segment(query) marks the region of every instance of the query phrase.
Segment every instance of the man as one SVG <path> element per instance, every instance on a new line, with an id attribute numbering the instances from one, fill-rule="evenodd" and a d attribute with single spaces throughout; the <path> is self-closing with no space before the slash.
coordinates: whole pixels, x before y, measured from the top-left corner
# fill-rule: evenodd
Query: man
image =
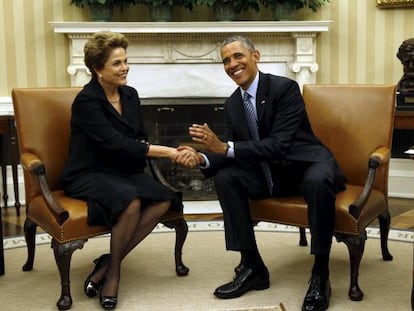
<path id="1" fill-rule="evenodd" d="M 257 248 L 249 207 L 248 200 L 276 196 L 282 196 L 302 193 L 308 204 L 308 213 L 311 235 L 311 252 L 315 258 L 309 287 L 303 303 L 302 310 L 324 310 L 328 309 L 331 290 L 328 265 L 334 227 L 335 207 L 335 194 L 346 187 L 344 178 L 332 154 L 313 134 L 298 85 L 293 80 L 260 72 L 257 65 L 260 59 L 260 54 L 249 39 L 239 36 L 232 36 L 225 40 L 220 51 L 226 73 L 239 86 L 225 102 L 226 127 L 225 142 L 221 141 L 207 124 L 194 124 L 189 128 L 189 132 L 195 142 L 200 143 L 209 151 L 204 154 L 199 154 L 199 164 L 206 176 L 214 176 L 218 198 L 223 211 L 226 245 L 226 249 L 240 252 L 245 260 L 243 266 L 236 270 L 236 275 L 232 281 L 217 288 L 214 293 L 217 297 L 225 299 L 238 297 L 250 290 L 261 290 L 269 287 L 269 274 Z M 250 113 L 247 105 L 252 104 L 253 109 Z M 250 127 L 250 117 L 254 125 Z"/>

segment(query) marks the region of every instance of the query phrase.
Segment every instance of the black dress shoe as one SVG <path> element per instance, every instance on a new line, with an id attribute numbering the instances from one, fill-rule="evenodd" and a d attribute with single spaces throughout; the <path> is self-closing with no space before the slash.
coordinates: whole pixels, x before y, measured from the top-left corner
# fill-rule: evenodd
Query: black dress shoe
<path id="1" fill-rule="evenodd" d="M 330 282 L 328 277 L 315 276 L 311 276 L 310 284 L 309 288 L 304 299 L 302 307 L 302 311 L 320 311 L 327 310 L 329 306 L 329 301 L 331 293 L 331 287 Z"/>
<path id="2" fill-rule="evenodd" d="M 269 275 L 267 269 L 261 272 L 257 272 L 250 268 L 246 268 L 239 272 L 232 281 L 217 288 L 213 294 L 219 298 L 226 299 L 240 297 L 245 293 L 250 290 L 263 290 L 269 288 Z"/>
<path id="3" fill-rule="evenodd" d="M 109 263 L 110 255 L 111 254 L 105 254 L 94 260 L 95 266 L 92 272 L 89 274 L 84 283 L 84 293 L 89 297 L 96 297 L 99 292 L 100 288 L 102 284 L 90 280 L 93 275 L 101 268 Z"/>

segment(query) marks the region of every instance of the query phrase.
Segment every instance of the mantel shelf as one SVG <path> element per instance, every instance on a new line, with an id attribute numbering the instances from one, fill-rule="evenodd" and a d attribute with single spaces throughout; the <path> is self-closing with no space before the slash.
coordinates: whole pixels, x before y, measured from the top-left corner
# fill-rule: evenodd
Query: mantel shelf
<path id="1" fill-rule="evenodd" d="M 86 33 L 92 33 L 104 30 L 109 30 L 126 34 L 129 33 L 152 34 L 156 33 L 163 34 L 204 33 L 264 33 L 286 33 L 307 32 L 316 33 L 328 31 L 331 21 L 243 21 L 221 22 L 64 22 L 54 21 L 49 23 L 54 29 L 55 33 L 75 34 Z"/>
<path id="2" fill-rule="evenodd" d="M 125 34 L 129 41 L 128 54 L 128 61 L 130 68 L 128 79 L 129 84 L 139 89 L 141 98 L 150 98 L 159 96 L 166 97 L 226 97 L 234 87 L 233 81 L 223 74 L 220 46 L 224 38 L 233 34 L 243 34 L 252 39 L 261 54 L 260 61 L 261 70 L 295 79 L 301 88 L 305 83 L 315 83 L 318 69 L 316 50 L 316 41 L 320 33 L 329 31 L 332 21 L 245 21 L 223 22 L 208 21 L 192 22 L 75 22 L 49 21 L 51 26 L 56 34 L 66 36 L 70 42 L 68 46 L 70 59 L 67 72 L 71 75 L 71 86 L 81 86 L 88 82 L 91 76 L 84 64 L 84 46 L 91 34 L 106 30 Z"/>

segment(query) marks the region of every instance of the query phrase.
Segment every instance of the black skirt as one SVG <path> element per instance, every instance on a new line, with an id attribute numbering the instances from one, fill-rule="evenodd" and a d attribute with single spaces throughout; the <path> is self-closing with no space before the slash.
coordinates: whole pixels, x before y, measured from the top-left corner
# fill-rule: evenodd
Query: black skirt
<path id="1" fill-rule="evenodd" d="M 65 192 L 68 196 L 86 201 L 88 206 L 88 225 L 103 225 L 111 227 L 117 222 L 119 216 L 131 202 L 134 198 L 140 198 L 142 203 L 142 208 L 146 208 L 153 203 L 172 200 L 170 209 L 182 210 L 183 205 L 179 195 L 150 176 L 144 173 L 137 173 L 129 174 L 112 172 L 110 173 L 91 173 L 76 177 L 71 183 L 65 185 Z"/>

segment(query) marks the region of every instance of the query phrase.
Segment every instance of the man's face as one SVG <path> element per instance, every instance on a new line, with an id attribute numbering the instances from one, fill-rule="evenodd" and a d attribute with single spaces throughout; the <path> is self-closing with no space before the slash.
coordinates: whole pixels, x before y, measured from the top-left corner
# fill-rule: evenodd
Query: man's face
<path id="1" fill-rule="evenodd" d="M 253 52 L 249 51 L 240 41 L 236 41 L 228 44 L 223 47 L 221 51 L 222 60 L 223 62 L 225 71 L 229 77 L 235 81 L 235 83 L 242 87 L 245 91 L 250 85 L 254 79 L 258 70 L 257 63 L 260 58 L 260 54 L 257 50 Z"/>

